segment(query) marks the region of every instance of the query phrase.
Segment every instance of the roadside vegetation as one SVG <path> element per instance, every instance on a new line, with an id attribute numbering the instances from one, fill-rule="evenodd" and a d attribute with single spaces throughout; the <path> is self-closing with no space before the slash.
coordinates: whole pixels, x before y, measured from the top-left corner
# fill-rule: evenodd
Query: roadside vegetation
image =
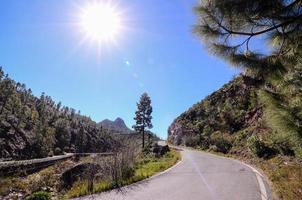
<path id="1" fill-rule="evenodd" d="M 137 142 L 133 144 L 133 140 L 126 140 L 122 141 L 123 147 L 112 156 L 105 158 L 94 158 L 87 162 L 91 166 L 87 166 L 85 172 L 81 172 L 82 177 L 69 184 L 70 187 L 66 188 L 62 197 L 63 198 L 71 198 L 105 191 L 117 188 L 137 182 L 147 178 L 172 166 L 180 159 L 180 153 L 175 150 L 170 150 L 167 145 L 163 146 L 158 145 L 156 139 L 151 135 L 149 129 L 153 128 L 152 121 L 152 111 L 151 100 L 147 93 L 143 93 L 140 100 L 137 104 L 137 108 L 134 119 L 136 122 L 133 127 L 137 133 L 141 135 L 141 140 L 137 140 Z"/>
<path id="2" fill-rule="evenodd" d="M 75 183 L 65 196 L 65 198 L 70 198 L 82 196 L 94 193 L 97 193 L 117 188 L 137 182 L 143 180 L 152 176 L 159 172 L 163 171 L 171 167 L 175 164 L 180 160 L 180 153 L 173 149 L 164 155 L 160 157 L 157 157 L 153 154 L 139 155 L 132 167 L 123 172 L 124 174 L 117 180 L 110 179 L 97 181 L 94 184 L 92 191 L 88 190 L 89 183 L 86 181 L 79 181 Z"/>
<path id="3" fill-rule="evenodd" d="M 158 137 L 149 130 L 153 127 L 151 120 L 152 109 L 150 97 L 145 92 L 138 103 L 134 118 L 136 122 L 134 126 L 135 132 L 122 132 L 118 134 L 112 130 L 108 130 L 75 110 L 54 102 L 51 98 L 43 93 L 39 98 L 34 96 L 31 91 L 23 84 L 17 83 L 4 73 L 0 66 L 0 88 L 1 92 L 0 97 L 0 161 L 11 160 L 28 159 L 26 166 L 23 161 L 20 168 L 17 162 L 11 162 L 7 167 L 4 162 L 4 168 L 12 173 L 0 173 L 0 199 L 20 199 L 39 200 L 53 198 L 67 198 L 90 194 L 116 188 L 142 180 L 149 177 L 158 172 L 168 168 L 177 162 L 179 155 L 176 151 L 169 151 L 168 146 L 162 147 L 157 145 Z M 34 158 L 46 157 L 45 162 L 49 161 L 53 155 L 65 154 L 69 152 L 78 153 L 64 161 L 58 161 L 48 167 L 42 163 L 36 167 Z M 96 153 L 99 152 L 110 152 L 105 156 Z"/>
<path id="4" fill-rule="evenodd" d="M 17 199 L 46 199 L 49 197 L 56 199 L 66 199 L 101 192 L 131 184 L 143 180 L 176 164 L 180 157 L 180 153 L 173 149 L 169 150 L 166 146 L 162 147 L 157 145 L 152 145 L 149 152 L 142 152 L 138 146 L 140 138 L 133 144 L 133 140 L 125 140 L 124 143 L 128 145 L 124 150 L 112 156 L 89 156 L 78 159 L 72 159 L 60 162 L 35 173 L 23 176 L 18 176 L 4 177 L 0 179 L 0 198 Z"/>

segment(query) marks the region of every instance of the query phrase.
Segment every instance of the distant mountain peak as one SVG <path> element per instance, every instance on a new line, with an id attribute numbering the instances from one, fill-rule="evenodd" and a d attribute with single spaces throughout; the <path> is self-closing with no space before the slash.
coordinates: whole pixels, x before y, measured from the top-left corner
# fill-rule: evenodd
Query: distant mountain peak
<path id="1" fill-rule="evenodd" d="M 124 123 L 124 120 L 119 117 L 117 117 L 114 122 L 119 123 Z"/>
<path id="2" fill-rule="evenodd" d="M 103 127 L 110 130 L 116 131 L 120 133 L 130 133 L 133 131 L 129 128 L 128 128 L 123 119 L 119 117 L 118 117 L 113 121 L 112 121 L 108 119 L 106 119 L 102 121 L 99 123 L 98 124 Z"/>

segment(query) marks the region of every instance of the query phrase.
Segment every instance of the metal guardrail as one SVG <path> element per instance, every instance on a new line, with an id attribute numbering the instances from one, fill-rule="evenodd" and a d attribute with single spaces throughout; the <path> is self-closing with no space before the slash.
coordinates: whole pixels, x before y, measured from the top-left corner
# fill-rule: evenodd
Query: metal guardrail
<path id="1" fill-rule="evenodd" d="M 95 155 L 96 156 L 111 156 L 115 154 L 110 152 L 111 153 L 69 153 L 65 155 L 56 156 L 44 158 L 36 159 L 25 160 L 15 161 L 8 161 L 0 162 L 0 177 L 13 175 L 17 174 L 18 175 L 26 175 L 26 174 L 35 172 L 39 170 L 47 167 L 56 163 L 56 162 L 66 160 L 72 158 L 76 158 Z"/>
<path id="2" fill-rule="evenodd" d="M 0 169 L 4 167 L 15 166 L 31 164 L 36 164 L 51 161 L 56 161 L 64 159 L 73 157 L 75 155 L 72 153 L 69 154 L 56 156 L 43 158 L 34 159 L 24 160 L 12 161 L 8 161 L 0 162 Z"/>

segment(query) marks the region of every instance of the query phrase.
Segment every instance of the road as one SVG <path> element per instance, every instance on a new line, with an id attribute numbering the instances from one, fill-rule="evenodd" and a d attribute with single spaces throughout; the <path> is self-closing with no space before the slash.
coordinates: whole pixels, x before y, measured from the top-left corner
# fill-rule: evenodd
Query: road
<path id="1" fill-rule="evenodd" d="M 120 189 L 80 198 L 80 199 L 117 200 L 262 200 L 271 199 L 269 189 L 260 176 L 256 173 L 248 166 L 238 161 L 214 155 L 207 153 L 184 149 L 181 151 L 182 157 L 182 161 L 166 172 L 152 178 Z"/>

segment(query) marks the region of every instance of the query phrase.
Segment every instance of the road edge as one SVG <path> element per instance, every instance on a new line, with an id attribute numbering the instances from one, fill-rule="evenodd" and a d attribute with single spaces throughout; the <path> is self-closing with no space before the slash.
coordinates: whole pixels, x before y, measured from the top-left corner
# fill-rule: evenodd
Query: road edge
<path id="1" fill-rule="evenodd" d="M 221 155 L 218 155 L 214 153 L 199 150 L 192 148 L 188 148 L 183 146 L 179 146 L 169 145 L 173 148 L 178 149 L 183 149 L 181 148 L 188 150 L 210 154 L 217 157 L 222 158 L 228 159 L 239 163 L 246 166 L 251 169 L 251 170 L 255 175 L 258 185 L 260 190 L 261 200 L 271 200 L 273 196 L 273 195 L 270 184 L 265 180 L 265 176 L 254 167 L 244 162 L 244 161 L 229 157 Z M 266 186 L 265 186 L 266 184 L 269 188 L 269 192 L 268 190 Z"/>
<path id="2" fill-rule="evenodd" d="M 154 175 L 149 177 L 149 178 L 144 179 L 135 183 L 132 184 L 137 184 L 141 183 L 145 181 L 145 182 L 150 181 L 150 180 L 162 175 L 170 171 L 176 167 L 181 163 L 182 163 L 182 156 L 181 159 L 179 161 L 169 168 L 161 172 L 159 172 L 155 174 Z"/>
<path id="3" fill-rule="evenodd" d="M 242 161 L 234 159 L 228 158 L 230 159 L 240 163 L 248 167 L 253 171 L 255 175 L 260 189 L 261 197 L 262 200 L 269 200 L 267 188 L 265 187 L 265 183 L 266 181 L 264 180 L 264 176 L 256 169 L 252 166 Z M 270 190 L 269 193 L 271 193 Z"/>
<path id="4" fill-rule="evenodd" d="M 222 158 L 225 158 L 239 163 L 246 166 L 251 169 L 253 173 L 254 173 L 260 190 L 261 200 L 269 200 L 272 198 L 268 197 L 268 195 L 269 193 L 271 197 L 272 196 L 272 192 L 270 188 L 269 188 L 270 190 L 269 192 L 267 188 L 265 185 L 268 185 L 270 187 L 270 186 L 266 181 L 264 177 L 266 177 L 254 167 L 244 162 L 244 161 L 233 158 L 222 156 L 210 153 L 211 152 L 205 152 Z"/>

